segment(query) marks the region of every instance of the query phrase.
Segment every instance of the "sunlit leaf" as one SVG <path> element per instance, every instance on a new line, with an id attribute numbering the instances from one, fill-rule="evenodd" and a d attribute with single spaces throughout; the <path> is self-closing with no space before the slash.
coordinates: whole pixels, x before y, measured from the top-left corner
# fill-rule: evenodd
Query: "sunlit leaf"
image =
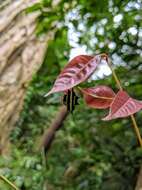
<path id="1" fill-rule="evenodd" d="M 77 85 L 89 78 L 91 75 L 95 70 L 97 66 L 101 61 L 101 59 L 107 58 L 103 55 L 106 55 L 104 54 L 101 55 L 97 55 L 93 57 L 94 56 L 83 55 L 77 56 L 68 63 L 68 64 L 59 75 L 56 80 L 53 87 L 50 92 L 45 95 L 46 96 L 47 96 L 52 93 L 65 91 L 72 88 Z"/>

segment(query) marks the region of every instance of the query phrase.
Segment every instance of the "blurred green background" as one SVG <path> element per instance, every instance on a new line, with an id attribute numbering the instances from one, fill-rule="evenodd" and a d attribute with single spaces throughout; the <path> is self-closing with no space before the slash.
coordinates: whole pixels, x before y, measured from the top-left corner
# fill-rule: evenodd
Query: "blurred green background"
<path id="1" fill-rule="evenodd" d="M 44 131 L 49 128 L 57 113 L 61 104 L 61 94 L 54 94 L 45 99 L 43 95 L 51 89 L 53 83 L 60 71 L 67 63 L 70 58 L 82 52 L 89 54 L 107 53 L 112 59 L 115 68 L 124 88 L 128 91 L 130 95 L 137 99 L 142 99 L 142 0 L 99 0 L 79 0 L 67 1 L 61 0 L 57 7 L 52 6 L 50 0 L 44 0 L 26 11 L 30 12 L 38 10 L 42 13 L 37 22 L 37 36 L 43 35 L 49 31 L 56 30 L 55 36 L 54 40 L 49 42 L 43 64 L 39 72 L 35 75 L 28 89 L 22 114 L 14 129 L 11 134 L 12 149 L 11 156 L 0 158 L 0 165 L 2 173 L 13 182 L 22 190 L 132 190 L 135 186 L 139 168 L 142 161 L 142 151 L 139 147 L 134 133 L 130 119 L 119 119 L 108 122 L 100 121 L 106 112 L 88 108 L 81 99 L 74 113 L 69 115 L 65 121 L 62 127 L 56 134 L 56 136 L 47 154 L 47 166 L 45 166 L 43 157 L 39 147 L 42 140 Z M 105 84 L 110 86 L 117 92 L 117 87 L 111 75 L 107 73 L 87 85 L 94 86 L 100 84 Z M 136 114 L 136 118 L 140 131 L 142 124 L 142 119 L 141 112 Z M 5 190 L 11 189 L 2 182 L 0 182 L 0 189 Z M 51 10 L 46 12 L 47 7 Z"/>

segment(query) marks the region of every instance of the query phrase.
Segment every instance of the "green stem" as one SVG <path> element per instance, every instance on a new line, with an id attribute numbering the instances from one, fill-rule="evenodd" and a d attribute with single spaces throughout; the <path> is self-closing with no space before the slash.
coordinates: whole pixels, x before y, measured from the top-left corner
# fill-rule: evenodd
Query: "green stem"
<path id="1" fill-rule="evenodd" d="M 5 177 L 2 175 L 0 175 L 0 178 L 14 189 L 17 190 L 19 190 L 16 186 Z"/>
<path id="2" fill-rule="evenodd" d="M 142 148 L 142 140 L 139 129 L 136 122 L 134 115 L 131 115 L 131 120 L 132 120 L 135 131 L 136 134 L 140 145 Z"/>
<path id="3" fill-rule="evenodd" d="M 134 115 L 131 115 L 131 118 L 135 132 L 140 145 L 142 148 L 142 140 L 138 126 L 135 119 Z M 119 79 L 118 78 L 116 74 L 115 69 L 114 71 L 111 64 L 111 60 L 109 59 L 107 63 L 110 68 L 112 72 L 112 74 L 115 80 L 117 85 L 120 90 L 123 90 L 122 86 Z"/>
<path id="4" fill-rule="evenodd" d="M 112 67 L 110 59 L 109 59 L 107 63 L 112 72 L 112 74 L 115 80 L 117 85 L 120 90 L 124 90 L 123 89 L 121 85 L 120 81 L 117 76 L 115 71 Z"/>

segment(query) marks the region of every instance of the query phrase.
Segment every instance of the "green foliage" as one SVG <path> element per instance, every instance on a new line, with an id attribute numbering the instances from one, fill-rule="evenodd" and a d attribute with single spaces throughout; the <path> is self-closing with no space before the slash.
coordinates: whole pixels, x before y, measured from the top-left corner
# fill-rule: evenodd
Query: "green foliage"
<path id="1" fill-rule="evenodd" d="M 79 32 L 78 42 L 83 45 L 87 46 L 88 51 L 94 54 L 102 52 L 109 53 L 116 64 L 116 71 L 122 82 L 125 89 L 134 97 L 138 99 L 142 99 L 141 51 L 141 37 L 140 33 L 142 24 L 139 19 L 142 9 L 138 8 L 140 1 L 114 0 L 116 1 L 89 1 L 85 0 L 73 1 L 61 1 L 57 7 L 52 5 L 52 1 L 44 0 L 43 2 L 33 7 L 29 11 L 41 10 L 42 12 L 37 24 L 37 30 L 38 34 L 44 33 L 56 29 L 55 39 L 49 43 L 43 65 L 37 75 L 33 77 L 33 80 L 28 90 L 23 111 L 15 129 L 11 134 L 12 150 L 12 154 L 10 158 L 1 158 L 0 161 L 1 172 L 7 177 L 16 183 L 21 189 L 40 190 L 45 186 L 50 190 L 130 190 L 134 189 L 139 166 L 141 165 L 142 151 L 138 148 L 135 136 L 129 119 L 119 120 L 108 122 L 101 121 L 101 119 L 106 113 L 90 109 L 85 106 L 80 98 L 80 104 L 76 109 L 73 115 L 69 115 L 61 130 L 57 132 L 56 137 L 47 155 L 47 166 L 45 167 L 44 160 L 41 155 L 40 144 L 43 132 L 49 127 L 57 112 L 60 105 L 61 94 L 53 95 L 46 99 L 43 96 L 50 88 L 59 72 L 69 59 L 69 52 L 72 47 L 68 41 L 68 25 L 65 18 L 71 12 L 78 12 L 67 21 L 72 23 L 76 32 Z M 111 76 L 105 78 L 106 79 L 97 80 L 87 84 L 87 86 L 91 86 L 104 83 L 111 86 L 115 91 L 117 88 Z M 117 14 L 122 14 L 123 18 L 118 22 L 114 23 L 114 19 Z M 137 27 L 137 32 L 135 35 L 127 31 L 132 27 Z M 142 124 L 141 111 L 136 118 L 140 127 Z M 0 183 L 0 189 L 9 189 L 2 183 Z M 54 20 L 62 25 L 57 30 Z M 118 65 L 118 57 L 122 59 L 119 63 L 125 63 L 124 66 Z M 116 43 L 112 48 L 109 44 Z M 51 8 L 49 12 L 46 12 L 47 8 Z"/>

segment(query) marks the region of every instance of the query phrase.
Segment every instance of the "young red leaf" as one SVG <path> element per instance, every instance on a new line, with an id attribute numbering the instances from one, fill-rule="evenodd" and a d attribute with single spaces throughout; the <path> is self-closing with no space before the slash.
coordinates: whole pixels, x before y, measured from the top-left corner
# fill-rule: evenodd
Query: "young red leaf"
<path id="1" fill-rule="evenodd" d="M 106 59 L 107 56 L 104 54 L 100 55 L 97 55 L 93 57 L 94 56 L 83 55 L 77 56 L 73 59 L 70 61 L 57 78 L 55 82 L 53 87 L 50 92 L 45 95 L 46 96 L 47 96 L 52 93 L 58 92 L 65 91 L 72 88 L 77 85 L 86 80 L 95 70 L 98 64 L 100 63 L 101 59 Z"/>
<path id="2" fill-rule="evenodd" d="M 93 87 L 89 88 L 85 88 L 81 90 L 83 94 L 85 101 L 88 106 L 93 108 L 104 109 L 108 108 L 112 102 L 114 97 L 115 97 L 115 93 L 114 92 L 110 87 L 101 85 L 102 86 Z"/>
<path id="3" fill-rule="evenodd" d="M 117 118 L 122 118 L 127 117 L 137 112 L 141 109 L 142 109 L 142 101 L 139 101 L 130 97 L 125 91 L 119 91 L 115 97 L 110 107 L 110 110 L 108 116 L 107 116 L 102 120 L 111 120 Z"/>

